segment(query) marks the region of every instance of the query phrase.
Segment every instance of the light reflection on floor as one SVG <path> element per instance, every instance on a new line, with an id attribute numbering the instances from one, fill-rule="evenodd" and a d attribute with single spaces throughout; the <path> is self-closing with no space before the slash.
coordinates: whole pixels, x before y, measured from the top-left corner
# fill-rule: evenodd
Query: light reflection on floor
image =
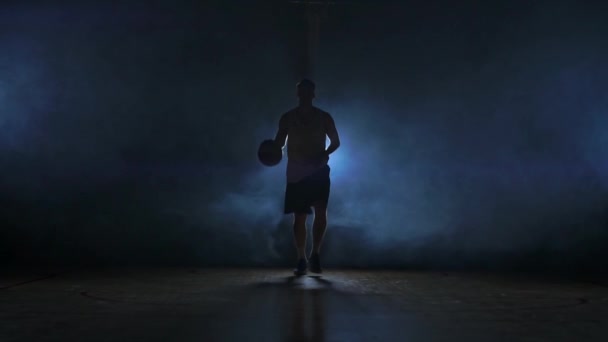
<path id="1" fill-rule="evenodd" d="M 203 270 L 166 269 L 162 270 L 139 270 L 68 272 L 53 277 L 37 274 L 4 276 L 0 282 L 0 340 L 5 341 L 319 341 L 523 341 L 608 341 L 608 287 L 602 283 L 544 280 L 483 275 L 410 272 L 333 271 L 319 276 L 292 277 L 287 270 Z"/>

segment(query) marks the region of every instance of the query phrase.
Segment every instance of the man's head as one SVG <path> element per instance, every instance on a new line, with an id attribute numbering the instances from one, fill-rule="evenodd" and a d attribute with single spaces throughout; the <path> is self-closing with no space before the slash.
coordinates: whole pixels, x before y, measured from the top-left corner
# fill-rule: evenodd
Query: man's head
<path id="1" fill-rule="evenodd" d="M 297 83 L 297 94 L 298 98 L 302 101 L 312 101 L 312 100 L 315 96 L 315 83 L 308 79 L 304 79 Z"/>

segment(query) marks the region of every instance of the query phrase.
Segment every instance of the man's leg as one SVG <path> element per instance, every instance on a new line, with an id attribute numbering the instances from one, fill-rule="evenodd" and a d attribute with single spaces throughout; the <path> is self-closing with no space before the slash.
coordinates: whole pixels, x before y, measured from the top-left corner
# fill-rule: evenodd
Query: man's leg
<path id="1" fill-rule="evenodd" d="M 327 203 L 323 201 L 323 202 L 316 203 L 313 205 L 315 214 L 313 225 L 313 243 L 312 254 L 319 254 L 320 250 L 324 237 L 327 225 Z"/>
<path id="2" fill-rule="evenodd" d="M 306 228 L 306 224 L 307 214 L 303 213 L 294 213 L 294 226 L 293 224 L 295 246 L 297 250 L 298 260 L 306 259 L 306 255 L 305 251 L 307 234 Z"/>
<path id="3" fill-rule="evenodd" d="M 307 214 L 298 213 L 294 213 L 294 240 L 297 251 L 298 257 L 298 261 L 293 273 L 297 276 L 305 275 L 307 272 L 308 263 L 306 259 L 305 249 L 306 243 L 306 220 Z"/>
<path id="4" fill-rule="evenodd" d="M 309 266 L 310 270 L 315 273 L 322 273 L 320 257 L 319 253 L 324 237 L 326 229 L 327 223 L 327 206 L 326 202 L 314 204 L 315 216 L 313 226 L 313 247 L 312 252 L 310 257 Z"/>

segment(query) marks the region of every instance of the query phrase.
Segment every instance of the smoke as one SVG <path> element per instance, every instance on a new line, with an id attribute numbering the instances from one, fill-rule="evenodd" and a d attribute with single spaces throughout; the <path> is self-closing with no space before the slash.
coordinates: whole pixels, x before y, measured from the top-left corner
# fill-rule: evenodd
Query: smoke
<path id="1" fill-rule="evenodd" d="M 294 89 L 302 51 L 294 36 L 305 39 L 302 12 L 269 6 L 231 7 L 212 3 L 198 7 L 69 5 L 7 7 L 3 17 L 12 29 L 0 35 L 0 96 L 2 107 L 0 126 L 2 220 L 8 224 L 1 230 L 0 245 L 8 261 L 236 265 L 283 265 L 292 262 L 291 217 L 282 214 L 286 159 L 271 169 L 256 162 L 257 143 L 275 135 L 280 115 L 295 105 Z M 317 105 L 333 115 L 343 144 L 330 158 L 332 184 L 324 262 L 334 266 L 487 267 L 600 267 L 605 259 L 607 166 L 606 75 L 602 42 L 605 25 L 589 8 L 560 6 L 502 10 L 461 8 L 455 12 L 422 6 L 406 11 L 401 4 L 370 6 L 361 4 L 330 10 L 322 27 L 316 67 Z"/>
<path id="2" fill-rule="evenodd" d="M 603 62 L 598 59 L 593 29 L 568 26 L 555 34 L 561 39 L 554 39 L 545 32 L 544 24 L 577 24 L 569 19 L 564 8 L 559 8 L 546 17 L 525 18 L 517 33 L 496 30 L 497 40 L 479 55 L 475 54 L 477 65 L 467 65 L 468 51 L 459 45 L 471 36 L 445 44 L 444 54 L 429 56 L 429 47 L 419 46 L 409 49 L 438 63 L 430 67 L 418 56 L 404 56 L 397 46 L 404 36 L 396 35 L 395 40 L 365 41 L 368 53 L 358 59 L 350 59 L 346 68 L 332 60 L 332 56 L 356 56 L 357 43 L 351 40 L 333 45 L 327 44 L 320 87 L 319 105 L 334 115 L 344 144 L 332 157 L 332 191 L 330 206 L 329 254 L 334 260 L 362 265 L 438 264 L 456 266 L 473 263 L 482 266 L 515 263 L 520 267 L 532 264 L 564 268 L 577 263 L 594 264 L 605 240 L 605 167 L 602 112 L 606 99 L 602 91 Z M 384 72 L 403 65 L 411 71 L 407 78 L 394 80 Z M 381 60 L 393 60 L 390 54 L 397 54 L 402 60 L 386 68 L 370 66 Z M 353 86 L 343 69 L 347 69 L 366 85 Z M 440 32 L 449 36 L 444 27 L 433 27 L 434 33 Z M 461 68 L 447 69 L 439 63 L 451 63 Z M 425 73 L 429 74 L 432 84 L 422 78 Z"/>

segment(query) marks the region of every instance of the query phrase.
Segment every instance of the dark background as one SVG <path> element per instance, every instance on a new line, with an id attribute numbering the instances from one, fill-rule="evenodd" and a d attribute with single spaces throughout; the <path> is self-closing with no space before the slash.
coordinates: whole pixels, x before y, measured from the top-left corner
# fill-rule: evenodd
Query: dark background
<path id="1" fill-rule="evenodd" d="M 0 12 L 0 263 L 26 265 L 109 265 L 290 266 L 295 257 L 291 237 L 290 217 L 282 215 L 285 162 L 267 169 L 256 161 L 257 143 L 274 135 L 281 114 L 296 105 L 295 88 L 301 70 L 306 23 L 303 9 L 285 1 L 228 1 L 172 2 L 168 1 L 74 2 L 2 2 Z M 331 158 L 332 186 L 324 261 L 331 266 L 597 271 L 608 268 L 608 120 L 607 7 L 572 1 L 369 1 L 331 6 L 322 25 L 316 75 L 317 105 L 333 114 L 343 145 Z"/>

